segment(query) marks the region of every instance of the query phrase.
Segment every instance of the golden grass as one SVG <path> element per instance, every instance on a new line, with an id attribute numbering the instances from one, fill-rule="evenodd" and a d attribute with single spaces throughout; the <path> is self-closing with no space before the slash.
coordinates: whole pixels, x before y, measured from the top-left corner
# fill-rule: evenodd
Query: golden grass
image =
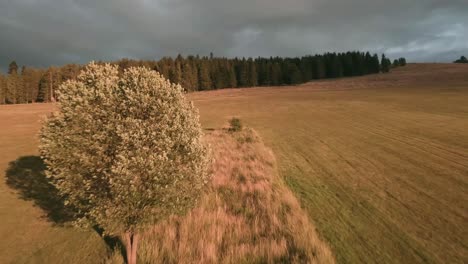
<path id="1" fill-rule="evenodd" d="M 221 127 L 231 116 L 237 116 L 260 134 L 266 145 L 272 148 L 277 159 L 280 175 L 289 185 L 316 226 L 319 234 L 328 242 L 338 263 L 466 263 L 468 259 L 468 121 L 468 65 L 438 64 L 412 64 L 399 68 L 386 75 L 376 75 L 346 79 L 318 81 L 295 87 L 236 89 L 189 94 L 200 111 L 203 125 L 207 128 Z M 42 210 L 33 207 L 33 202 L 20 200 L 17 194 L 1 180 L 0 185 L 0 245 L 1 263 L 99 263 L 106 252 L 99 237 L 93 232 L 84 232 L 62 227 L 55 227 L 44 219 Z M 6 171 L 9 162 L 26 155 L 37 155 L 36 133 L 39 127 L 38 116 L 50 112 L 53 106 L 49 104 L 0 106 L 0 172 Z"/>
<path id="2" fill-rule="evenodd" d="M 283 183 L 276 173 L 275 160 L 271 151 L 265 147 L 256 134 L 250 130 L 233 133 L 217 131 L 210 133 L 206 136 L 213 150 L 214 158 L 212 181 L 208 193 L 202 198 L 198 207 L 184 217 L 174 217 L 158 225 L 144 236 L 138 257 L 145 263 L 316 263 L 335 263 L 328 246 L 319 239 L 315 229 L 291 192 Z"/>
<path id="3" fill-rule="evenodd" d="M 203 124 L 207 127 L 219 127 L 229 116 L 237 116 L 258 132 L 277 157 L 280 174 L 299 198 L 321 235 L 326 239 L 339 263 L 466 263 L 468 259 L 468 97 L 468 65 L 438 64 L 412 64 L 387 74 L 375 75 L 346 79 L 318 81 L 295 87 L 241 89 L 196 93 L 191 95 L 200 111 Z"/>
<path id="4" fill-rule="evenodd" d="M 81 230 L 57 225 L 49 220 L 46 213 L 38 205 L 38 201 L 33 200 L 41 194 L 24 195 L 28 199 L 22 199 L 18 192 L 34 192 L 27 187 L 37 186 L 37 182 L 31 176 L 43 176 L 40 171 L 33 171 L 39 164 L 25 164 L 21 167 L 17 167 L 16 173 L 7 177 L 6 172 L 11 166 L 10 162 L 19 161 L 22 156 L 37 156 L 37 135 L 40 125 L 39 118 L 52 110 L 52 104 L 35 104 L 33 105 L 0 105 L 0 112 L 0 238 L 0 263 L 98 263 L 107 256 L 106 245 L 96 232 L 88 230 Z M 7 186 L 7 181 L 21 183 L 24 188 L 20 190 Z"/>

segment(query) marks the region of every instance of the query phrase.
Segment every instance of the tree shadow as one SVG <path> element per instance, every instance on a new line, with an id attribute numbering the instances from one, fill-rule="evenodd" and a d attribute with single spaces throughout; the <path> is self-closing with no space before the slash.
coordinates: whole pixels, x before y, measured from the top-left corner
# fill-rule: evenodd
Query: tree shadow
<path id="1" fill-rule="evenodd" d="M 103 239 L 107 245 L 111 250 L 112 251 L 119 251 L 125 261 L 127 259 L 126 250 L 121 238 L 117 236 L 113 236 L 105 235 L 104 233 L 104 229 L 98 226 L 94 226 L 93 228 Z"/>
<path id="2" fill-rule="evenodd" d="M 6 172 L 6 184 L 10 187 L 17 190 L 21 199 L 29 201 L 34 201 L 35 206 L 39 207 L 45 212 L 48 219 L 56 224 L 63 224 L 72 220 L 73 220 L 73 211 L 69 208 L 64 206 L 64 202 L 57 189 L 52 184 L 50 180 L 45 175 L 46 166 L 43 161 L 39 156 L 23 156 L 14 161 L 10 162 Z"/>
<path id="3" fill-rule="evenodd" d="M 6 184 L 10 187 L 18 191 L 20 198 L 27 201 L 33 201 L 35 205 L 42 209 L 46 214 L 47 219 L 57 225 L 63 225 L 74 220 L 76 215 L 74 209 L 64 205 L 64 200 L 50 180 L 45 174 L 46 166 L 42 159 L 38 156 L 23 156 L 15 160 L 10 162 L 6 172 Z M 94 229 L 104 240 L 111 250 L 120 249 L 125 257 L 124 247 L 121 241 L 118 237 L 105 236 L 102 229 L 96 225 Z"/>

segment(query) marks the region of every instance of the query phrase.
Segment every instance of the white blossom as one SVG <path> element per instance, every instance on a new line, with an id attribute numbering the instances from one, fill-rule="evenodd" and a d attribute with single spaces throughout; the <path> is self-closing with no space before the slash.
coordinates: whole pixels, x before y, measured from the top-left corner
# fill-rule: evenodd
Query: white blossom
<path id="1" fill-rule="evenodd" d="M 99 65 L 91 62 L 75 81 L 68 81 L 58 88 L 59 111 L 47 119 L 41 132 L 40 151 L 48 167 L 47 174 L 70 205 L 77 209 L 80 222 L 87 220 L 99 225 L 108 233 L 136 232 L 172 214 L 184 213 L 194 205 L 207 181 L 208 153 L 202 138 L 202 131 L 199 121 L 198 113 L 191 102 L 187 101 L 180 86 L 171 83 L 156 72 L 143 68 L 131 68 L 120 74 L 117 67 L 109 64 Z"/>

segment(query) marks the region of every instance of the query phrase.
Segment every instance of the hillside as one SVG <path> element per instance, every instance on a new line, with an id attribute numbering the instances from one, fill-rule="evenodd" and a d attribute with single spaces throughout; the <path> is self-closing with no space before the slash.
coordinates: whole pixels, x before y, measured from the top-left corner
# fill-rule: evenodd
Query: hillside
<path id="1" fill-rule="evenodd" d="M 468 110 L 468 66 L 459 64 L 410 64 L 389 73 L 342 79 L 313 81 L 299 86 L 292 86 L 234 89 L 193 93 L 189 95 L 200 110 L 203 126 L 208 129 L 222 127 L 229 117 L 237 116 L 256 130 L 275 154 L 280 175 L 298 198 L 320 235 L 328 242 L 338 262 L 357 263 L 371 262 L 382 263 L 464 263 L 468 258 L 468 245 L 466 241 L 468 192 L 468 123 L 466 119 Z M 40 206 L 33 207 L 34 201 L 23 201 L 15 188 L 8 187 L 3 179 L 0 184 L 0 202 L 2 223 L 0 233 L 4 238 L 0 251 L 5 262 L 91 262 L 104 256 L 106 244 L 95 233 L 54 226 L 48 222 Z M 9 163 L 23 156 L 37 155 L 37 141 L 35 136 L 39 128 L 39 117 L 53 109 L 53 104 L 0 105 L 0 119 L 4 128 L 0 132 L 0 171 L 6 171 Z M 24 175 L 31 175 L 30 165 L 24 168 Z M 38 196 L 26 193 L 29 200 Z"/>
<path id="2" fill-rule="evenodd" d="M 468 154 L 468 123 L 466 119 L 468 111 L 468 67 L 464 65 L 442 64 L 411 64 L 385 75 L 373 75 L 348 79 L 317 81 L 294 87 L 264 88 L 208 92 L 192 94 L 196 104 L 200 108 L 203 121 L 207 127 L 217 127 L 226 116 L 237 115 L 258 131 L 277 156 L 281 173 L 309 213 L 319 231 L 329 242 L 338 262 L 357 263 L 369 262 L 386 263 L 464 263 L 468 258 L 466 239 Z"/>

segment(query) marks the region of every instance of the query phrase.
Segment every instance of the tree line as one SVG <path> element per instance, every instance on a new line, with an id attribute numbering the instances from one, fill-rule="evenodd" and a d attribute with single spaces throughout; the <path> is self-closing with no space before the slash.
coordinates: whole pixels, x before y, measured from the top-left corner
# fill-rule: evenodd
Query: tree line
<path id="1" fill-rule="evenodd" d="M 291 58 L 272 57 L 268 58 L 231 58 L 208 56 L 190 56 L 184 57 L 179 54 L 176 58 L 164 57 L 159 60 L 137 60 L 123 59 L 111 63 L 119 66 L 120 71 L 135 66 L 142 66 L 159 72 L 173 83 L 179 83 L 187 91 L 198 91 L 229 88 L 264 86 L 295 85 L 313 80 L 321 79 L 346 77 L 389 72 L 392 67 L 402 66 L 406 65 L 406 61 L 403 57 L 392 63 L 384 54 L 380 57 L 376 54 L 372 55 L 368 52 L 347 52 L 345 53 L 327 53 L 320 55 L 313 55 Z M 67 80 L 76 78 L 83 67 L 82 65 L 68 64 L 61 67 L 50 67 L 46 69 L 38 69 L 24 66 L 20 68 L 14 60 L 9 64 L 7 76 L 0 74 L 0 104 L 10 104 L 40 102 L 52 102 L 56 100 L 55 91 L 60 84 Z"/>
<path id="2" fill-rule="evenodd" d="M 468 63 L 468 59 L 464 56 L 461 56 L 460 59 L 455 60 L 454 63 Z"/>

